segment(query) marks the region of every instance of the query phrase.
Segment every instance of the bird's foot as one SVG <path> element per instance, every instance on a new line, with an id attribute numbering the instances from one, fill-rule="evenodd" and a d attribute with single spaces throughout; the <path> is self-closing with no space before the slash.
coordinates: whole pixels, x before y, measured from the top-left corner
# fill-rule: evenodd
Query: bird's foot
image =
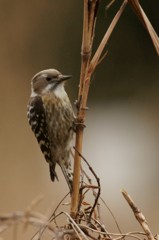
<path id="1" fill-rule="evenodd" d="M 73 125 L 72 129 L 76 132 L 77 132 L 77 128 L 85 128 L 86 126 L 83 122 L 79 121 L 77 120 L 79 119 L 75 119 L 73 123 Z"/>

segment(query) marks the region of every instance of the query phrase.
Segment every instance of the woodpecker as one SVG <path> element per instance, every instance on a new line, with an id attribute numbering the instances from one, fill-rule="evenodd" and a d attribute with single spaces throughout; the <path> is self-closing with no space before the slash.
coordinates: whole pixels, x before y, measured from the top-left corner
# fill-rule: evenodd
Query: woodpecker
<path id="1" fill-rule="evenodd" d="M 72 77 L 69 75 L 63 75 L 55 69 L 48 69 L 42 71 L 38 73 L 32 78 L 31 83 L 31 94 L 29 102 L 27 108 L 27 114 L 30 126 L 36 137 L 42 152 L 45 158 L 49 165 L 51 181 L 58 179 L 55 169 L 57 163 L 61 168 L 70 190 L 71 193 L 72 189 L 72 174 L 70 156 L 73 138 L 74 133 L 73 129 L 74 115 L 72 107 L 70 101 L 66 92 L 64 86 L 66 80 Z"/>

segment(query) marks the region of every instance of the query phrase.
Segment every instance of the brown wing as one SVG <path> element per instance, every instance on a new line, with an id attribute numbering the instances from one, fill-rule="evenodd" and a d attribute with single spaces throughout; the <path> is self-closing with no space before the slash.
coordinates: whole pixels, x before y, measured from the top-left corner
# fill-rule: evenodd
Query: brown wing
<path id="1" fill-rule="evenodd" d="M 56 162 L 54 162 L 52 157 L 51 152 L 50 143 L 48 135 L 47 124 L 45 113 L 42 100 L 40 96 L 36 96 L 36 97 L 31 98 L 27 108 L 28 112 L 28 118 L 30 126 L 36 137 L 42 152 L 43 153 L 46 160 L 49 164 L 50 168 L 50 172 L 51 180 L 54 181 L 56 177 L 57 181 L 58 179 L 57 175 L 55 171 Z"/>

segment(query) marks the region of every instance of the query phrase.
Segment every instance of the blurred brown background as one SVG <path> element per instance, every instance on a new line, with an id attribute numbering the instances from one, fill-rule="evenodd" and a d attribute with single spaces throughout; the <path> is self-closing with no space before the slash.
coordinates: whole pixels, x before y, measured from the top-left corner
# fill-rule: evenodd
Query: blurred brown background
<path id="1" fill-rule="evenodd" d="M 109 51 L 108 55 L 100 65 L 93 77 L 88 105 L 87 126 L 85 133 L 84 148 L 84 154 L 100 177 L 102 185 L 102 196 L 113 211 L 124 232 L 136 230 L 138 226 L 130 210 L 121 195 L 120 191 L 123 187 L 132 195 L 148 219 L 152 231 L 157 232 L 159 227 L 158 221 L 159 215 L 159 177 L 158 173 L 159 165 L 159 96 L 159 70 L 157 54 L 147 33 L 130 7 L 128 5 L 110 40 L 107 48 Z M 44 199 L 37 209 L 46 214 L 54 208 L 68 190 L 58 168 L 59 183 L 52 184 L 49 177 L 48 167 L 41 153 L 28 124 L 26 114 L 26 107 L 30 93 L 30 80 L 35 73 L 46 68 L 56 68 L 63 73 L 74 75 L 73 79 L 66 87 L 73 104 L 77 96 L 80 67 L 80 52 L 82 28 L 82 1 L 76 1 L 70 0 L 66 1 L 58 0 L 47 1 L 1 0 L 0 5 L 0 71 L 1 75 L 0 100 L 1 115 L 0 122 L 0 152 L 1 156 L 0 169 L 0 213 L 25 209 L 30 202 L 39 195 L 43 195 Z M 107 14 L 105 8 L 108 1 L 102 1 L 97 24 L 95 48 L 98 44 L 117 9 L 122 1 L 118 1 Z M 158 0 L 140 1 L 155 30 L 159 35 L 159 18 L 158 14 L 159 4 Z M 108 230 L 113 230 L 112 221 L 107 210 L 103 210 L 103 216 Z"/>

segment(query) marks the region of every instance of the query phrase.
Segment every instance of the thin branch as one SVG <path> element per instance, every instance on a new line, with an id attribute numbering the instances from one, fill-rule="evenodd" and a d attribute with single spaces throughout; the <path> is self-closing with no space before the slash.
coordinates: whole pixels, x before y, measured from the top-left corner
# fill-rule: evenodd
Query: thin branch
<path id="1" fill-rule="evenodd" d="M 61 212 L 64 214 L 68 217 L 70 221 L 76 228 L 85 240 L 89 240 L 88 239 L 84 233 L 76 223 L 70 215 L 66 212 Z"/>
<path id="2" fill-rule="evenodd" d="M 124 0 L 124 1 L 121 6 L 120 8 L 113 19 L 110 25 L 103 38 L 92 59 L 90 65 L 90 69 L 88 70 L 92 73 L 93 73 L 97 65 L 101 55 L 111 35 L 115 27 L 127 4 L 127 0 Z"/>
<path id="3" fill-rule="evenodd" d="M 116 0 L 111 0 L 111 1 L 108 5 L 107 3 L 106 10 L 107 10 L 114 4 Z"/>
<path id="4" fill-rule="evenodd" d="M 82 170 L 90 185 L 92 185 L 92 181 L 88 174 L 82 169 Z M 98 219 L 101 220 L 100 211 L 100 206 L 98 202 L 97 207 Z M 93 196 L 96 198 L 97 193 L 96 192 L 93 188 L 92 190 L 93 194 Z"/>
<path id="5" fill-rule="evenodd" d="M 112 237 L 111 236 L 106 229 L 104 225 L 103 227 L 103 224 L 102 224 L 98 221 L 97 220 L 92 218 L 93 221 L 99 226 L 100 226 L 101 230 L 101 232 L 103 232 L 104 237 L 106 234 L 109 238 L 110 239 L 112 240 Z M 104 233 L 105 233 L 105 234 L 104 235 Z"/>
<path id="6" fill-rule="evenodd" d="M 145 217 L 141 211 L 136 205 L 132 199 L 125 190 L 122 190 L 122 193 L 124 197 L 128 203 L 132 210 L 136 218 L 140 224 L 144 231 L 146 235 L 149 240 L 154 240 L 156 239 L 152 236 L 154 235 L 152 234 L 147 222 Z"/>
<path id="7" fill-rule="evenodd" d="M 79 239 L 82 240 L 82 239 L 79 233 L 73 223 L 70 223 L 72 227 L 72 228 L 75 232 Z"/>
<path id="8" fill-rule="evenodd" d="M 99 199 L 103 202 L 103 203 L 111 215 L 114 220 L 115 223 L 119 232 L 122 234 L 122 232 L 119 225 L 117 220 L 114 214 L 110 208 L 102 198 Z"/>
<path id="9" fill-rule="evenodd" d="M 144 11 L 139 3 L 139 1 L 137 0 L 128 0 L 129 3 L 144 26 L 148 32 L 150 36 L 154 46 L 159 57 L 159 36 L 158 38 L 157 34 L 154 29 L 146 15 Z"/>
<path id="10" fill-rule="evenodd" d="M 97 182 L 98 186 L 98 194 L 97 192 L 96 197 L 94 203 L 90 212 L 88 222 L 90 222 L 92 215 L 96 206 L 98 202 L 98 200 L 100 196 L 101 189 L 100 184 L 100 180 L 96 174 L 93 169 L 88 162 L 76 148 L 75 147 L 75 151 L 77 151 L 79 155 L 85 162 L 89 168 L 90 172 L 91 171 L 95 178 Z M 92 185 L 91 187 L 93 187 Z"/>
<path id="11" fill-rule="evenodd" d="M 57 228 L 58 224 L 57 226 L 56 218 L 54 218 L 55 215 L 57 210 L 66 197 L 70 194 L 70 192 L 66 194 L 61 200 L 56 207 L 50 218 L 49 217 L 48 222 L 52 222 L 50 221 L 54 220 L 54 222 Z M 34 234 L 33 238 L 37 235 L 42 236 L 43 232 L 45 231 L 48 226 L 48 224 L 43 225 L 45 226 L 41 226 L 39 230 Z"/>
<path id="12" fill-rule="evenodd" d="M 81 68 L 80 81 L 78 97 L 77 103 L 78 107 L 77 118 L 76 137 L 75 146 L 78 151 L 82 153 L 82 149 L 83 137 L 84 127 L 85 117 L 86 113 L 85 113 L 90 82 L 91 75 L 88 74 L 88 68 L 89 66 L 92 49 L 92 45 L 93 43 L 95 26 L 99 2 L 99 0 L 94 0 L 92 1 L 88 0 L 84 0 L 84 10 L 83 33 L 82 43 L 81 56 Z M 75 152 L 74 164 L 73 185 L 73 189 L 71 199 L 71 208 L 70 212 L 73 219 L 77 218 L 78 205 L 79 199 L 80 178 L 81 162 L 81 158 L 77 152 Z"/>
<path id="13" fill-rule="evenodd" d="M 98 233 L 103 235 L 107 235 L 105 236 L 110 237 L 110 235 L 113 236 L 119 236 L 121 238 L 128 236 L 131 237 L 136 238 L 140 240 L 141 240 L 141 238 L 135 235 L 137 234 L 144 235 L 145 237 L 145 233 L 137 232 L 132 232 L 120 234 L 108 232 L 108 233 L 97 230 L 85 225 L 81 224 L 78 225 L 78 226 L 83 229 L 87 229 L 92 231 L 93 232 Z M 118 239 L 120 238 L 116 238 L 114 239 Z"/>
<path id="14" fill-rule="evenodd" d="M 104 59 L 107 55 L 108 53 L 108 51 L 106 51 L 103 55 L 102 57 L 101 55 L 101 57 L 98 61 L 97 65 L 99 65 Z"/>
<path id="15" fill-rule="evenodd" d="M 56 213 L 57 210 L 65 199 L 70 193 L 71 192 L 68 193 L 63 197 L 54 210 L 54 211 L 49 219 L 50 223 L 51 222 Z M 55 225 L 56 223 L 54 219 Z"/>

